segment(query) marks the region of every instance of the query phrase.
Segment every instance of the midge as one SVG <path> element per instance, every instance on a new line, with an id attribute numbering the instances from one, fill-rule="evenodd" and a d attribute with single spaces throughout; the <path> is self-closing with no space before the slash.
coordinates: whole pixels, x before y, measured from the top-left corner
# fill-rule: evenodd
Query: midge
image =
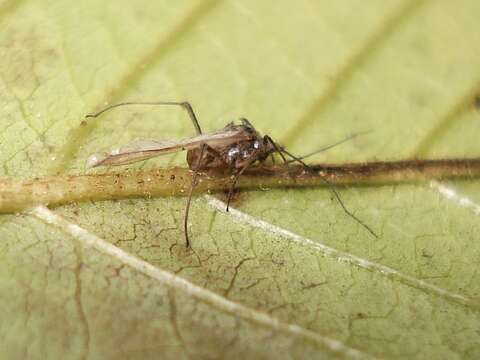
<path id="1" fill-rule="evenodd" d="M 187 150 L 187 162 L 193 173 L 192 181 L 185 210 L 184 223 L 184 231 L 187 249 L 190 245 L 188 233 L 188 218 L 192 195 L 197 182 L 198 172 L 213 169 L 226 169 L 232 172 L 232 180 L 228 195 L 226 210 L 228 212 L 231 199 L 238 179 L 245 170 L 256 163 L 260 164 L 275 153 L 279 154 L 285 165 L 292 161 L 296 161 L 303 165 L 306 171 L 311 171 L 301 158 L 293 155 L 267 135 L 261 136 L 246 118 L 240 118 L 240 124 L 229 123 L 223 129 L 207 134 L 203 134 L 192 106 L 187 102 L 162 102 L 126 102 L 112 105 L 94 114 L 88 115 L 86 117 L 96 117 L 113 108 L 129 105 L 153 105 L 176 106 L 182 107 L 187 111 L 198 136 L 179 140 L 136 140 L 108 153 L 92 154 L 87 161 L 87 167 L 122 165 L 144 160 L 165 154 Z M 345 207 L 338 194 L 331 186 L 328 181 L 323 179 L 339 202 L 345 212 L 374 236 L 378 237 L 372 230 Z M 344 142 L 352 136 L 336 144 Z M 287 160 L 286 156 L 292 159 Z"/>

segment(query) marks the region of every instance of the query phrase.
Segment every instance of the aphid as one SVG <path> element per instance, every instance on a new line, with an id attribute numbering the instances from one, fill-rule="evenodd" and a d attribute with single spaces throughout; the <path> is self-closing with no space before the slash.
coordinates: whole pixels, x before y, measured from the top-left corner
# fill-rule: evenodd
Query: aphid
<path id="1" fill-rule="evenodd" d="M 185 210 L 184 223 L 184 231 L 187 249 L 190 245 L 188 230 L 188 218 L 193 190 L 196 185 L 198 173 L 205 170 L 214 169 L 228 169 L 232 174 L 232 181 L 229 190 L 226 211 L 228 212 L 230 203 L 237 181 L 245 170 L 256 163 L 260 164 L 275 153 L 279 154 L 285 165 L 294 160 L 301 163 L 307 172 L 311 169 L 303 162 L 302 158 L 294 156 L 278 144 L 273 141 L 271 137 L 267 135 L 261 136 L 247 119 L 241 117 L 240 124 L 229 123 L 223 129 L 207 134 L 203 134 L 194 111 L 188 102 L 126 102 L 113 105 L 86 117 L 96 117 L 113 108 L 128 105 L 170 105 L 183 107 L 188 113 L 197 133 L 196 137 L 178 140 L 137 140 L 108 153 L 97 154 L 91 155 L 87 161 L 87 167 L 123 165 L 170 153 L 187 150 L 187 162 L 193 173 L 192 181 Z M 372 235 L 377 236 L 372 230 L 345 207 L 338 194 L 325 178 L 324 180 L 347 214 L 369 231 Z M 287 160 L 285 156 L 289 156 L 292 160 Z M 336 144 L 344 142 L 351 137 Z"/>

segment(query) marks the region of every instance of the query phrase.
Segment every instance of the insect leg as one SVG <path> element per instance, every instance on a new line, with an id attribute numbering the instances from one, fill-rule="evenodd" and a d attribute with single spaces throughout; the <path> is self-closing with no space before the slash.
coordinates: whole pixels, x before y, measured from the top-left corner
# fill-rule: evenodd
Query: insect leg
<path id="1" fill-rule="evenodd" d="M 247 126 L 253 129 L 255 129 L 253 125 L 252 125 L 248 119 L 244 118 L 240 118 L 240 120 L 242 123 L 242 124 Z"/>
<path id="2" fill-rule="evenodd" d="M 378 238 L 378 236 L 369 226 L 347 209 L 342 200 L 340 196 L 333 186 L 324 176 L 320 176 L 323 182 L 327 185 L 329 189 L 334 195 L 341 206 L 344 212 L 362 226 L 371 234 L 376 238 Z M 292 158 L 293 160 L 298 162 L 304 166 L 307 170 L 311 171 L 312 169 L 299 158 L 290 153 L 282 147 L 281 151 Z"/>
<path id="3" fill-rule="evenodd" d="M 275 165 L 275 158 L 273 152 L 271 155 L 270 153 L 271 160 L 273 165 Z"/>
<path id="4" fill-rule="evenodd" d="M 344 212 L 362 226 L 372 235 L 376 238 L 378 238 L 378 236 L 369 226 L 356 216 L 347 209 L 340 197 L 338 193 L 333 187 L 333 186 L 327 179 L 322 176 L 322 180 L 327 184 L 330 190 L 334 195 L 341 206 Z"/>
<path id="5" fill-rule="evenodd" d="M 202 132 L 196 116 L 190 103 L 188 102 L 179 102 L 161 101 L 156 102 L 125 102 L 111 105 L 103 109 L 96 113 L 86 115 L 86 118 L 93 117 L 97 117 L 106 112 L 114 108 L 122 106 L 133 105 L 153 105 L 180 106 L 184 108 L 188 112 L 189 116 L 198 135 L 202 134 Z"/>
<path id="6" fill-rule="evenodd" d="M 229 205 L 233 196 L 233 191 L 234 193 L 235 186 L 239 178 L 243 173 L 252 163 L 256 161 L 257 160 L 253 160 L 249 162 L 236 173 L 230 187 L 227 199 L 227 203 L 226 212 L 230 211 L 229 210 Z"/>
<path id="7" fill-rule="evenodd" d="M 282 159 L 284 162 L 284 164 L 287 164 L 288 162 L 282 152 L 282 148 L 277 145 L 270 136 L 266 135 L 264 136 L 264 140 L 270 143 L 278 154 L 282 157 Z"/>
<path id="8" fill-rule="evenodd" d="M 194 170 L 194 172 L 190 189 L 186 206 L 186 208 L 184 216 L 184 232 L 186 244 L 186 248 L 190 248 L 190 244 L 188 232 L 188 219 L 190 206 L 191 204 L 191 200 L 193 193 L 194 188 L 196 184 L 196 180 L 198 172 L 198 171 Z"/>
<path id="9" fill-rule="evenodd" d="M 281 153 L 284 153 L 293 159 L 293 161 L 297 161 L 307 169 L 310 170 L 312 170 L 312 168 L 305 163 L 301 158 L 295 156 L 286 150 L 282 147 L 278 147 L 277 145 L 277 147 Z M 286 161 L 287 165 L 289 162 L 290 161 Z"/>
<path id="10" fill-rule="evenodd" d="M 194 172 L 188 197 L 184 216 L 184 231 L 186 243 L 186 247 L 188 248 L 190 247 L 190 243 L 188 233 L 188 219 L 190 206 L 194 188 L 196 186 L 196 182 L 198 174 L 198 169 L 205 150 L 207 146 L 206 144 L 202 144 L 201 149 L 200 155 L 197 162 L 196 167 L 192 169 Z"/>

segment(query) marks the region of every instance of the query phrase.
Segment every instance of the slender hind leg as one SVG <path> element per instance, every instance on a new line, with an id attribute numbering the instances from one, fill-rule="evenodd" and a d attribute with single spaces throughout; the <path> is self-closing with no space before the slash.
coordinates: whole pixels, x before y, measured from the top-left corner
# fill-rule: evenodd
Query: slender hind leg
<path id="1" fill-rule="evenodd" d="M 191 204 L 191 200 L 194 188 L 196 184 L 197 174 L 198 176 L 198 171 L 194 170 L 194 174 L 193 175 L 190 189 L 186 206 L 184 217 L 184 232 L 186 244 L 186 248 L 190 248 L 190 244 L 188 232 L 188 219 L 190 206 Z"/>
<path id="2" fill-rule="evenodd" d="M 191 199 L 193 194 L 194 187 L 196 186 L 196 182 L 198 174 L 198 169 L 200 165 L 203 154 L 207 146 L 206 144 L 202 144 L 201 146 L 201 150 L 200 155 L 197 162 L 196 167 L 192 169 L 194 172 L 188 197 L 185 211 L 184 220 L 184 231 L 186 243 L 186 247 L 190 249 L 190 243 L 188 233 L 188 221 L 189 211 L 191 203 Z"/>
<path id="3" fill-rule="evenodd" d="M 156 102 L 125 102 L 111 105 L 103 109 L 96 113 L 86 115 L 86 118 L 93 117 L 97 117 L 106 112 L 114 108 L 122 106 L 135 105 L 147 105 L 174 106 L 178 106 L 182 107 L 187 111 L 195 129 L 198 135 L 202 134 L 202 131 L 200 127 L 196 116 L 190 103 L 188 102 L 179 102 L 161 101 Z"/>

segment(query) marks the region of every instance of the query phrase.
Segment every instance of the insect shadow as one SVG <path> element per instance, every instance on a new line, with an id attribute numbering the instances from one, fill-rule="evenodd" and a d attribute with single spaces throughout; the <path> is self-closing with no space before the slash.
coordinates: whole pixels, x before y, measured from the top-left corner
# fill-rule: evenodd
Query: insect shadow
<path id="1" fill-rule="evenodd" d="M 274 160 L 274 154 L 278 154 L 286 166 L 292 162 L 298 162 L 304 167 L 305 171 L 314 171 L 302 159 L 347 141 L 359 135 L 359 133 L 350 136 L 336 143 L 301 157 L 297 157 L 278 144 L 268 135 L 260 135 L 251 123 L 245 118 L 240 118 L 240 124 L 228 123 L 224 128 L 217 131 L 205 134 L 202 131 L 192 106 L 187 102 L 172 102 L 160 101 L 158 102 L 125 102 L 111 105 L 96 113 L 87 115 L 94 118 L 116 107 L 131 105 L 147 105 L 178 106 L 184 108 L 187 112 L 197 133 L 195 137 L 177 140 L 136 140 L 121 147 L 113 150 L 109 153 L 93 154 L 87 159 L 87 167 L 124 165 L 170 153 L 187 150 L 187 163 L 193 174 L 184 215 L 184 232 L 187 249 L 191 245 L 188 233 L 188 219 L 193 191 L 197 183 L 198 172 L 214 169 L 226 169 L 232 173 L 232 180 L 228 194 L 226 209 L 227 213 L 237 181 L 246 169 L 256 164 L 261 164 L 266 161 L 269 156 Z M 341 206 L 344 212 L 367 230 L 373 237 L 378 237 L 372 229 L 346 208 L 338 193 L 333 186 L 325 177 L 321 177 Z"/>

